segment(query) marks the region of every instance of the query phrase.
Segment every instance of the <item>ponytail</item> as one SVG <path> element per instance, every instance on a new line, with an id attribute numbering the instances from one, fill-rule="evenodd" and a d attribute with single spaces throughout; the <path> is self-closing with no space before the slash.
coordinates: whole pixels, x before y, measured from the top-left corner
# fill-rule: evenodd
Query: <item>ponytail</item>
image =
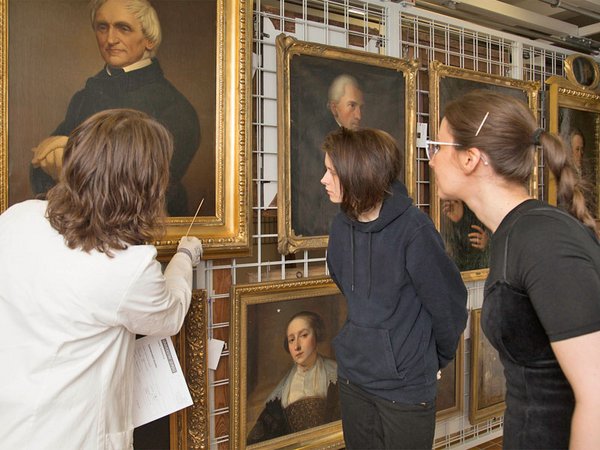
<path id="1" fill-rule="evenodd" d="M 534 143 L 542 146 L 547 164 L 550 170 L 556 179 L 557 191 L 557 202 L 558 206 L 564 209 L 593 231 L 596 236 L 600 238 L 600 234 L 598 230 L 594 219 L 586 204 L 585 194 L 589 190 L 587 184 L 581 177 L 573 162 L 572 158 L 559 137 L 551 133 L 538 129 L 534 134 L 539 132 L 539 136 L 534 136 Z"/>

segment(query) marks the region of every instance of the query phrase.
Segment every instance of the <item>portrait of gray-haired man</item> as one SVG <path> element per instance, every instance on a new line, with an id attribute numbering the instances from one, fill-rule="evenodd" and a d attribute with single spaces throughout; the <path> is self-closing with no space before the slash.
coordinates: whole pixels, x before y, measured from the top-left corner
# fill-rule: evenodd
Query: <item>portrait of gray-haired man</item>
<path id="1" fill-rule="evenodd" d="M 336 205 L 332 204 L 323 190 L 320 181 L 323 174 L 323 159 L 324 155 L 321 149 L 321 145 L 328 133 L 340 127 L 356 130 L 361 126 L 362 110 L 364 103 L 363 93 L 356 78 L 351 75 L 343 73 L 335 77 L 329 86 L 326 108 L 321 111 L 315 111 L 315 126 L 297 134 L 298 138 L 296 147 L 298 151 L 292 153 L 292 222 L 296 235 L 311 236 L 317 236 L 328 235 L 330 223 L 339 209 Z"/>
<path id="2" fill-rule="evenodd" d="M 106 65 L 97 73 L 88 79 L 83 89 L 75 93 L 71 99 L 64 119 L 53 132 L 34 149 L 31 163 L 30 182 L 35 195 L 45 194 L 56 182 L 61 172 L 63 148 L 71 131 L 86 119 L 97 112 L 114 108 L 129 108 L 145 112 L 163 124 L 174 137 L 174 152 L 170 168 L 170 180 L 167 195 L 167 209 L 170 216 L 189 216 L 186 190 L 182 183 L 182 179 L 199 146 L 200 140 L 200 127 L 197 112 L 188 100 L 164 75 L 156 55 L 162 39 L 161 27 L 157 13 L 148 0 L 92 0 L 91 5 L 91 22 L 100 54 Z"/>
<path id="3" fill-rule="evenodd" d="M 342 74 L 335 78 L 329 87 L 328 106 L 332 114 L 338 125 L 350 129 L 355 130 L 360 127 L 362 116 L 362 108 L 364 103 L 363 94 L 356 79 L 350 75 L 346 74 Z"/>

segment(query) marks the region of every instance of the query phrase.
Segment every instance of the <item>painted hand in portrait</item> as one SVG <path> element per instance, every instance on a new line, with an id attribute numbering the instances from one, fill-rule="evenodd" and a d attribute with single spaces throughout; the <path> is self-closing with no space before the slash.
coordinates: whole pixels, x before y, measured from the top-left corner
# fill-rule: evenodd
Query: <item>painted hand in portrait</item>
<path id="1" fill-rule="evenodd" d="M 442 200 L 442 233 L 446 244 L 447 250 L 457 265 L 460 271 L 466 271 L 480 269 L 488 266 L 489 255 L 489 244 L 490 237 L 489 232 L 485 227 L 482 222 L 478 220 L 474 213 L 461 200 Z"/>

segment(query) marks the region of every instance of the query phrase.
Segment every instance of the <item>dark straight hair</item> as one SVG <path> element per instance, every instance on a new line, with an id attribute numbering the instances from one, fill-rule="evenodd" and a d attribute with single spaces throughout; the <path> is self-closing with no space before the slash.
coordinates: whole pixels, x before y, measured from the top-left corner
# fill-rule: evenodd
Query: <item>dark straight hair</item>
<path id="1" fill-rule="evenodd" d="M 330 133 L 325 139 L 322 148 L 330 158 L 339 178 L 342 191 L 341 209 L 352 218 L 357 219 L 359 215 L 372 209 L 391 193 L 391 184 L 397 179 L 403 168 L 402 160 L 395 140 L 387 133 L 381 130 L 367 128 L 355 130 L 341 128 Z"/>

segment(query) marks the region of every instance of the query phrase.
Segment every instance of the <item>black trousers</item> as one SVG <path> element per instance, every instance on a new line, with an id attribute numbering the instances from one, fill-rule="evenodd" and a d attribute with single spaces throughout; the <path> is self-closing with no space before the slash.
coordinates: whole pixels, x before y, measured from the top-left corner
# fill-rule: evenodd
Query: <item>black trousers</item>
<path id="1" fill-rule="evenodd" d="M 341 411 L 343 431 L 346 448 L 350 450 L 372 450 L 376 449 L 405 450 L 428 450 L 432 448 L 435 429 L 435 402 L 430 402 L 419 404 L 404 404 L 388 400 L 368 393 L 356 385 L 350 383 L 340 378 L 338 382 L 340 394 Z"/>

